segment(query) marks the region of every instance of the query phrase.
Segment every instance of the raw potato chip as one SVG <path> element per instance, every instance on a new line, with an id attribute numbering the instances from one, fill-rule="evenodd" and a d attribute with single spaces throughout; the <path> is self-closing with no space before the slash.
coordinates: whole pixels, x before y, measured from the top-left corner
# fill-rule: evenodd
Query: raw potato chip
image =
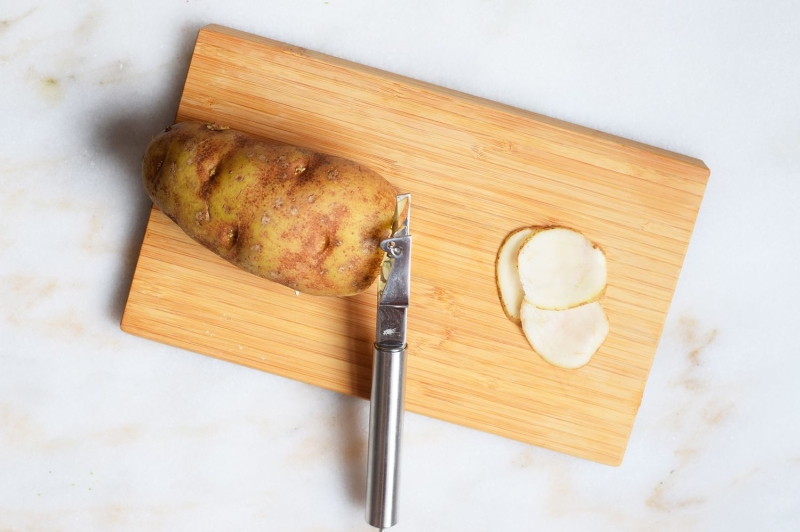
<path id="1" fill-rule="evenodd" d="M 609 331 L 609 322 L 600 302 L 595 302 L 583 305 L 567 310 L 545 310 L 538 308 L 526 300 L 522 304 L 520 312 L 523 331 L 534 350 L 548 363 L 566 369 L 574 369 L 586 365 L 605 340 Z"/>
<path id="2" fill-rule="evenodd" d="M 579 232 L 570 229 L 555 227 L 536 232 L 523 243 L 518 255 L 517 264 L 525 299 L 538 308 L 548 310 L 565 310 L 598 300 L 605 290 L 607 273 L 605 256 L 601 249 Z"/>
<path id="3" fill-rule="evenodd" d="M 496 260 L 496 282 L 501 303 L 506 316 L 513 322 L 519 325 L 520 321 L 519 313 L 523 298 L 523 291 L 517 266 L 517 258 L 520 248 L 524 241 L 538 230 L 534 228 L 526 227 L 517 230 L 508 235 L 501 245 Z"/>

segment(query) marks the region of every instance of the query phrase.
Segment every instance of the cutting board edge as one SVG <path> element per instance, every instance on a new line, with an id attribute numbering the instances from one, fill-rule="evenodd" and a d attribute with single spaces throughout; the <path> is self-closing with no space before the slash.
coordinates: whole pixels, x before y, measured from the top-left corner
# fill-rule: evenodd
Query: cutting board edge
<path id="1" fill-rule="evenodd" d="M 573 450 L 562 446 L 548 445 L 546 441 L 528 437 L 524 434 L 511 432 L 489 432 L 485 430 L 471 425 L 456 416 L 452 417 L 435 415 L 423 408 L 418 408 L 412 405 L 406 411 L 443 422 L 454 424 L 467 429 L 477 431 L 497 437 L 510 439 L 528 445 L 541 448 L 612 467 L 618 467 L 622 464 L 630 437 L 631 429 L 629 425 L 624 447 L 618 447 L 613 455 L 605 454 L 580 452 L 585 448 L 577 447 Z M 267 371 L 257 363 L 248 364 L 245 359 L 232 359 L 221 355 L 194 350 L 176 342 L 171 341 L 170 337 L 151 333 L 146 329 L 130 324 L 131 318 L 126 308 L 120 323 L 120 329 L 127 334 L 140 338 L 156 342 L 193 353 L 256 370 L 306 385 L 322 388 L 328 391 L 364 400 L 370 399 L 358 394 L 352 394 L 330 386 L 326 381 L 310 382 L 272 371 Z"/>
<path id="2" fill-rule="evenodd" d="M 243 31 L 212 23 L 205 26 L 198 31 L 198 43 L 204 33 L 216 33 L 244 39 L 284 50 L 299 55 L 410 85 L 423 89 L 445 94 L 451 97 L 468 101 L 488 108 L 518 116 L 522 115 L 534 121 L 578 135 L 585 138 L 634 149 L 656 156 L 672 160 L 696 168 L 701 183 L 705 184 L 710 176 L 710 169 L 701 159 L 584 126 L 562 120 L 514 106 L 445 87 L 342 58 Z M 180 103 L 175 117 L 181 115 Z M 182 92 L 181 105 L 184 100 Z"/>
<path id="3" fill-rule="evenodd" d="M 120 329 L 128 334 L 227 362 L 231 362 L 241 366 L 272 374 L 308 385 L 315 386 L 334 392 L 368 400 L 368 392 L 360 393 L 356 387 L 345 388 L 339 387 L 332 381 L 305 379 L 267 367 L 255 360 L 249 362 L 247 358 L 230 356 L 210 350 L 195 349 L 166 335 L 155 332 L 158 328 L 153 320 L 145 315 L 130 302 L 131 295 L 137 291 L 137 286 L 142 281 L 139 274 L 143 255 L 140 250 L 125 307 L 120 322 Z M 626 451 L 635 417 L 625 424 L 624 444 L 604 453 L 589 452 L 590 446 L 577 444 L 572 447 L 548 443 L 547 438 L 538 438 L 530 433 L 515 431 L 508 429 L 499 429 L 492 431 L 473 425 L 456 415 L 448 415 L 448 412 L 411 404 L 407 411 L 474 430 L 485 432 L 527 444 L 567 454 L 579 458 L 615 467 L 621 464 Z M 146 229 L 143 236 L 142 249 L 151 235 L 153 219 L 160 211 L 157 206 L 151 205 Z M 148 327 L 140 324 L 152 321 L 154 326 Z M 638 400 L 641 404 L 642 395 L 638 394 Z M 578 442 L 585 442 L 585 438 L 580 438 Z"/>

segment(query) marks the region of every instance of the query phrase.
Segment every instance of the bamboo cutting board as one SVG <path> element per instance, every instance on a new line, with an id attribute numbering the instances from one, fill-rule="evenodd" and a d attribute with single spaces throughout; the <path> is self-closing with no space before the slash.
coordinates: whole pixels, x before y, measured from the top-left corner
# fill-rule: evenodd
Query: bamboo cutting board
<path id="1" fill-rule="evenodd" d="M 407 392 L 408 410 L 608 464 L 621 462 L 710 172 L 701 161 L 310 51 L 217 26 L 209 26 L 200 31 L 178 111 L 178 121 L 193 119 L 219 122 L 257 135 L 353 159 L 380 172 L 401 191 L 413 194 L 411 230 L 414 239 Z M 376 290 L 349 299 L 305 296 L 236 269 L 189 239 L 175 224 L 153 209 L 121 325 L 127 332 L 353 395 L 369 397 Z M 555 224 L 577 228 L 603 247 L 608 257 L 608 287 L 603 303 L 610 321 L 610 336 L 589 365 L 575 371 L 549 366 L 532 351 L 518 327 L 506 319 L 498 301 L 493 270 L 497 249 L 507 234 L 522 225 Z"/>

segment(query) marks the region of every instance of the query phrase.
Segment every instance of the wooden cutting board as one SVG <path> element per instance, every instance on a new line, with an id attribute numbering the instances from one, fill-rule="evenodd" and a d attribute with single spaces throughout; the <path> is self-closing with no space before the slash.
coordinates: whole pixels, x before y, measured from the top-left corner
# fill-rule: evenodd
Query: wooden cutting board
<path id="1" fill-rule="evenodd" d="M 200 31 L 176 119 L 214 121 L 267 138 L 350 158 L 373 168 L 413 199 L 411 230 L 414 239 L 407 392 L 407 410 L 609 464 L 621 463 L 710 172 L 701 161 L 282 43 L 217 26 L 209 26 Z M 121 326 L 130 333 L 363 398 L 369 396 L 376 290 L 351 298 L 310 297 L 237 270 L 193 241 L 159 211 L 152 210 Z M 497 249 L 507 234 L 522 225 L 555 224 L 577 228 L 605 249 L 608 260 L 608 289 L 602 302 L 610 319 L 610 337 L 588 365 L 575 371 L 548 366 L 529 346 L 519 328 L 506 319 L 498 301 L 493 269 Z"/>

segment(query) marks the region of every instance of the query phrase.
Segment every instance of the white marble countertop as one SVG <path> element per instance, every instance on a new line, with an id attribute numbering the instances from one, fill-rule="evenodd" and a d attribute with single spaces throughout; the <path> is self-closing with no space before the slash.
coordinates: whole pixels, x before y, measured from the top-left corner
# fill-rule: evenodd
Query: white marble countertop
<path id="1" fill-rule="evenodd" d="M 702 158 L 713 172 L 623 465 L 608 467 L 416 415 L 407 414 L 400 531 L 611 530 L 800 530 L 800 340 L 799 220 L 800 184 L 800 4 L 794 1 L 521 1 L 407 2 L 196 0 L 117 2 L 17 0 L 0 4 L 0 444 L 0 531 L 368 531 L 363 512 L 367 402 L 126 335 L 118 327 L 150 205 L 138 178 L 140 159 L 150 137 L 173 118 L 197 29 L 212 21 Z"/>

